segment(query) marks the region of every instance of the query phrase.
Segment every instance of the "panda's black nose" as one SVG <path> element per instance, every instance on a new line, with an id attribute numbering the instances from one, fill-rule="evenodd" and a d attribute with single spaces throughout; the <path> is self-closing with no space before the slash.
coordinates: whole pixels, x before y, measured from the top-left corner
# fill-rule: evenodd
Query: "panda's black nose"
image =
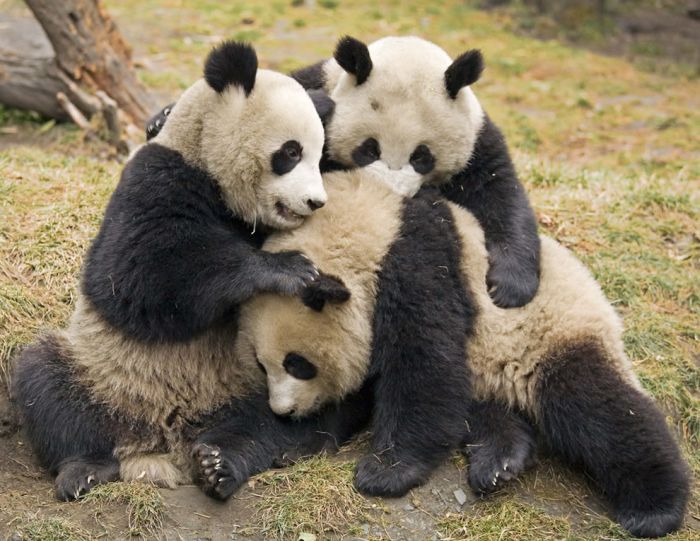
<path id="1" fill-rule="evenodd" d="M 325 205 L 325 201 L 324 201 L 309 199 L 307 202 L 308 207 L 313 211 L 317 210 Z"/>

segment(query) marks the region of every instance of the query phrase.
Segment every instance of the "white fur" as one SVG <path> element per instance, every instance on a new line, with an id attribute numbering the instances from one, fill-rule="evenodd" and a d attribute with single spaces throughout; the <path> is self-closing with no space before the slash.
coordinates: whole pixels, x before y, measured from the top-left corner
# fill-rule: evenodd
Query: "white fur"
<path id="1" fill-rule="evenodd" d="M 313 259 L 320 268 L 341 278 L 351 292 L 350 302 L 338 305 L 328 305 L 319 313 L 303 306 L 300 300 L 271 294 L 259 297 L 250 304 L 241 325 L 249 351 L 256 352 L 266 368 L 273 407 L 282 410 L 296 409 L 297 414 L 309 413 L 325 402 L 338 399 L 358 387 L 368 370 L 377 273 L 380 269 L 382 258 L 397 236 L 402 197 L 390 189 L 382 179 L 366 169 L 325 175 L 330 204 L 293 233 L 273 234 L 265 246 L 275 250 L 311 250 Z M 599 347 L 612 367 L 628 382 L 637 388 L 641 388 L 623 348 L 621 321 L 588 270 L 566 249 L 548 237 L 542 237 L 541 280 L 538 292 L 529 304 L 517 309 L 500 309 L 493 304 L 486 288 L 488 256 L 481 227 L 473 215 L 450 202 L 449 207 L 462 242 L 462 272 L 473 294 L 478 311 L 473 335 L 466 340 L 475 392 L 481 397 L 493 397 L 534 413 L 536 376 L 539 366 L 569 347 L 592 342 Z M 283 359 L 288 352 L 300 353 L 317 367 L 318 375 L 312 380 L 298 382 L 293 386 L 284 377 Z"/>
<path id="2" fill-rule="evenodd" d="M 484 121 L 484 113 L 475 95 L 469 87 L 462 88 L 454 101 L 449 97 L 444 82 L 444 73 L 453 61 L 446 52 L 431 42 L 415 37 L 387 37 L 368 45 L 373 68 L 367 80 L 358 87 L 355 77 L 347 73 L 332 59 L 325 64 L 326 90 L 337 105 L 327 128 L 327 135 L 330 156 L 341 163 L 352 165 L 352 151 L 370 136 L 379 142 L 382 159 L 391 170 L 400 170 L 409 165 L 410 156 L 418 145 L 426 144 L 436 158 L 435 169 L 423 177 L 423 182 L 443 183 L 466 166 L 472 154 L 476 139 Z M 400 193 L 409 193 L 410 189 L 400 189 Z"/>
<path id="3" fill-rule="evenodd" d="M 236 214 L 250 224 L 263 223 L 277 229 L 297 227 L 312 212 L 307 203 L 308 199 L 325 203 L 327 198 L 319 168 L 324 139 L 323 127 L 312 102 L 302 87 L 290 77 L 263 69 L 257 71 L 255 86 L 248 97 L 240 87 L 231 86 L 218 95 L 204 80 L 200 80 L 187 90 L 177 102 L 162 130 L 152 141 L 180 152 L 188 162 L 209 172 L 219 184 L 228 205 Z M 292 171 L 280 176 L 273 173 L 271 159 L 273 153 L 289 140 L 297 140 L 302 146 L 302 159 Z M 278 201 L 299 216 L 287 219 L 281 216 L 276 208 Z"/>
<path id="4" fill-rule="evenodd" d="M 368 181 L 366 169 L 325 174 L 326 187 L 331 195 L 326 206 L 318 210 L 298 229 L 273 234 L 265 243 L 264 249 L 275 252 L 303 246 L 303 250 L 323 272 L 341 277 L 352 293 L 350 300 L 339 305 L 328 303 L 320 313 L 303 305 L 297 297 L 285 297 L 272 294 L 260 294 L 242 307 L 238 343 L 238 358 L 253 364 L 257 360 L 267 369 L 271 408 L 281 414 L 294 410 L 296 416 L 307 415 L 323 403 L 338 399 L 359 388 L 366 372 L 372 337 L 372 322 L 368 315 L 373 313 L 377 287 L 377 274 L 381 268 L 383 258 L 399 231 L 401 199 L 374 176 Z M 319 367 L 318 374 L 314 379 L 292 381 L 282 365 L 285 357 L 291 351 L 305 357 Z"/>

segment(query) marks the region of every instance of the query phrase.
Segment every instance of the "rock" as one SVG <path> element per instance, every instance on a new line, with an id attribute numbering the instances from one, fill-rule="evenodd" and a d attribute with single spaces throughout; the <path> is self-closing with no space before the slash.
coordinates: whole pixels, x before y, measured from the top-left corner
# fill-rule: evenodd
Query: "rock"
<path id="1" fill-rule="evenodd" d="M 467 497 L 464 491 L 461 488 L 456 490 L 453 493 L 460 506 L 464 505 L 467 501 Z"/>

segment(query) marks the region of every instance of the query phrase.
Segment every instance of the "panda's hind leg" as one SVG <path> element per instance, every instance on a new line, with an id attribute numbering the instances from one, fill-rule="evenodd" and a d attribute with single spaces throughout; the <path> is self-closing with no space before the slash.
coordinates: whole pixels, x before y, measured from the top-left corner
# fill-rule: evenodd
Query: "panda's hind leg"
<path id="1" fill-rule="evenodd" d="M 469 484 L 473 491 L 480 495 L 487 495 L 499 489 L 535 464 L 536 442 L 534 429 L 525 418 L 505 405 L 491 400 L 475 401 L 469 406 L 468 431 L 462 448 L 469 459 Z"/>
<path id="2" fill-rule="evenodd" d="M 68 349 L 59 336 L 49 335 L 25 349 L 14 362 L 11 391 L 22 417 L 27 436 L 40 461 L 56 478 L 56 493 L 58 498 L 65 500 L 73 499 L 85 493 L 98 484 L 118 479 L 119 473 L 119 463 L 113 456 L 116 424 L 104 407 L 91 401 L 88 393 L 75 378 L 73 366 Z"/>
<path id="3" fill-rule="evenodd" d="M 552 356 L 539 370 L 536 392 L 536 415 L 538 424 L 550 448 L 570 464 L 583 467 L 602 488 L 620 524 L 633 534 L 642 537 L 659 537 L 678 529 L 682 522 L 689 494 L 689 472 L 678 447 L 665 422 L 664 416 L 651 399 L 624 381 L 611 365 L 603 350 L 595 343 L 574 344 Z"/>

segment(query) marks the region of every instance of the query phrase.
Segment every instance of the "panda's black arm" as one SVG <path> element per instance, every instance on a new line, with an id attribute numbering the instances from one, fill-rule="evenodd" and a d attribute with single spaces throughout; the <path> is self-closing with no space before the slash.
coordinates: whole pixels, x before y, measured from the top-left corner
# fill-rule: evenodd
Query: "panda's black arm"
<path id="1" fill-rule="evenodd" d="M 426 480 L 429 475 L 461 441 L 464 434 L 471 391 L 465 351 L 465 337 L 469 334 L 475 313 L 473 303 L 463 285 L 460 270 L 460 248 L 447 206 L 437 204 L 425 190 L 405 203 L 400 233 L 386 256 L 380 273 L 373 325 L 371 369 L 376 378 L 374 411 L 371 428 L 373 435 L 372 452 L 358 463 L 355 482 L 359 490 L 370 495 L 399 496 Z"/>
<path id="2" fill-rule="evenodd" d="M 450 182 L 442 187 L 442 192 L 445 197 L 472 212 L 479 221 L 484 230 L 490 264 L 487 281 L 494 302 L 504 308 L 521 306 L 528 303 L 536 293 L 539 283 L 539 264 L 540 244 L 535 216 L 524 188 L 519 181 L 504 138 L 499 130 L 487 116 L 468 167 L 453 177 Z"/>
<path id="3" fill-rule="evenodd" d="M 296 253 L 269 254 L 258 249 L 262 239 L 241 221 L 234 218 L 223 203 L 217 186 L 207 174 L 186 164 L 179 154 L 156 144 L 148 144 L 127 165 L 107 208 L 101 228 L 86 258 L 82 285 L 83 291 L 103 317 L 111 324 L 137 339 L 155 341 L 186 341 L 225 318 L 236 317 L 239 304 L 260 291 L 278 291 L 292 293 L 314 278 L 314 268 L 309 260 Z"/>
<path id="4" fill-rule="evenodd" d="M 317 414 L 303 419 L 283 418 L 275 415 L 269 407 L 267 393 L 259 393 L 234 401 L 205 419 L 206 429 L 199 433 L 194 443 L 193 454 L 197 482 L 208 495 L 218 499 L 226 499 L 253 475 L 275 466 L 283 465 L 322 451 L 334 451 L 365 426 L 371 412 L 371 386 L 367 385 L 338 404 L 329 404 Z"/>

